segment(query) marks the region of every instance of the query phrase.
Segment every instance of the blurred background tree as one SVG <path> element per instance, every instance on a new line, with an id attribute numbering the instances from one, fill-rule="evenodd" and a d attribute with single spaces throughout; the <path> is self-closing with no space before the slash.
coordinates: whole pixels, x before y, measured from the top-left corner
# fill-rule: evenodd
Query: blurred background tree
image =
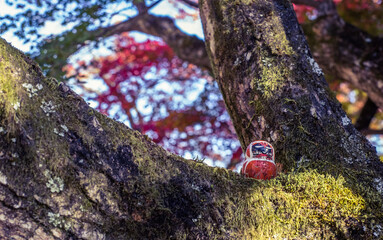
<path id="1" fill-rule="evenodd" d="M 10 42 L 12 34 L 26 46 L 31 57 L 37 60 L 45 73 L 62 81 L 66 81 L 100 111 L 147 135 L 170 151 L 191 158 L 202 156 L 211 164 L 233 168 L 242 160 L 242 152 L 217 85 L 210 71 L 210 64 L 204 45 L 198 8 L 198 1 L 190 0 L 92 0 L 5 0 L 0 4 L 7 7 L 0 11 L 0 32 Z M 381 0 L 353 0 L 333 1 L 293 0 L 296 13 L 313 51 L 314 57 L 324 71 L 330 86 L 357 128 L 365 134 L 378 148 L 378 154 L 383 155 L 383 66 L 383 10 Z M 328 5 L 336 4 L 337 12 L 329 11 Z"/>

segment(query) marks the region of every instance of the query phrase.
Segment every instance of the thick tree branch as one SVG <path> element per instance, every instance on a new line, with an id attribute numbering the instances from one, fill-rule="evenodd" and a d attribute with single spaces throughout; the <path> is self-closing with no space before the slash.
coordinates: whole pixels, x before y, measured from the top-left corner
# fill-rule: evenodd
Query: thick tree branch
<path id="1" fill-rule="evenodd" d="M 45 78 L 36 64 L 27 57 L 0 38 L 0 239 L 7 239 L 152 239 L 183 239 L 186 235 L 190 239 L 204 239 L 225 238 L 229 232 L 233 239 L 243 236 L 249 226 L 254 229 L 255 225 L 236 215 L 230 217 L 226 211 L 227 206 L 241 216 L 246 216 L 245 212 L 250 213 L 247 205 L 242 210 L 238 208 L 255 186 L 260 187 L 259 183 L 247 180 L 235 173 L 222 169 L 214 169 L 203 164 L 183 159 L 154 144 L 149 138 L 101 114 L 89 107 L 87 103 L 61 82 L 60 86 L 53 78 Z M 248 204 L 255 205 L 255 200 L 249 200 Z"/>
<path id="2" fill-rule="evenodd" d="M 123 22 L 107 27 L 87 32 L 82 30 L 75 33 L 70 32 L 63 36 L 59 36 L 41 45 L 39 50 L 48 52 L 45 54 L 41 54 L 37 51 L 33 56 L 38 62 L 44 66 L 49 66 L 45 69 L 50 76 L 59 76 L 62 68 L 66 63 L 67 58 L 86 45 L 87 40 L 97 41 L 118 34 L 131 31 L 137 31 L 161 38 L 172 48 L 177 56 L 181 59 L 189 62 L 205 69 L 210 70 L 210 64 L 205 47 L 205 42 L 194 36 L 189 35 L 183 32 L 175 25 L 174 20 L 168 17 L 160 17 L 144 13 Z M 61 42 L 61 38 L 69 38 L 74 40 L 68 42 Z M 56 60 L 58 56 L 60 60 Z"/>
<path id="3" fill-rule="evenodd" d="M 210 69 L 210 65 L 205 48 L 205 45 L 203 41 L 194 36 L 191 36 L 183 32 L 177 27 L 172 19 L 167 17 L 161 17 L 148 14 L 143 14 L 124 22 L 108 27 L 101 29 L 99 29 L 91 34 L 97 37 L 107 37 L 112 35 L 130 31 L 139 31 L 154 36 L 162 38 L 175 52 L 179 58 L 204 68 Z"/>
<path id="4" fill-rule="evenodd" d="M 141 14 L 146 13 L 148 10 L 148 6 L 147 8 L 146 4 L 144 0 L 133 0 L 132 2 L 133 4 L 137 9 L 140 15 Z"/>
<path id="5" fill-rule="evenodd" d="M 381 76 L 383 76 L 383 40 L 382 38 L 374 37 L 349 24 L 344 22 L 337 14 L 323 16 L 314 22 L 314 23 L 304 27 L 305 32 L 316 60 L 325 73 L 331 76 L 345 81 L 366 92 L 371 99 L 378 107 L 383 109 L 383 80 Z"/>
<path id="6" fill-rule="evenodd" d="M 371 99 L 379 108 L 383 109 L 383 73 L 383 39 L 372 36 L 365 32 L 343 21 L 337 12 L 335 4 L 332 0 L 315 1 L 311 0 L 293 0 L 292 3 L 311 6 L 318 10 L 318 19 L 304 27 L 305 32 L 315 59 L 326 74 L 345 81 L 366 92 Z"/>

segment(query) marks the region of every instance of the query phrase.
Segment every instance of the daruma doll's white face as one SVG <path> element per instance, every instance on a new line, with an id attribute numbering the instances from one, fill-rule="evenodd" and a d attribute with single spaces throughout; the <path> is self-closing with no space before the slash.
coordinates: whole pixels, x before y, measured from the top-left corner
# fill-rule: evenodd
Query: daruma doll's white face
<path id="1" fill-rule="evenodd" d="M 251 143 L 250 143 L 248 147 L 247 146 L 246 154 L 245 158 L 248 159 L 252 158 L 259 159 L 263 159 L 268 160 L 275 161 L 275 157 L 274 150 L 271 144 L 265 141 L 255 141 Z"/>

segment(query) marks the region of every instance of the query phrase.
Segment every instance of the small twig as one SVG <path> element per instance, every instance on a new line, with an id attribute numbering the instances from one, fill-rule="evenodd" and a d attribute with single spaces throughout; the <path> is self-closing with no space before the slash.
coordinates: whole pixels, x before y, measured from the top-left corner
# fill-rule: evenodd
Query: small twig
<path id="1" fill-rule="evenodd" d="M 383 129 L 379 130 L 369 129 L 364 129 L 366 130 L 362 130 L 361 133 L 364 135 L 375 135 L 373 134 L 379 135 L 383 135 Z"/>
<path id="2" fill-rule="evenodd" d="M 160 3 L 162 0 L 159 0 L 153 3 L 149 6 L 148 7 L 147 6 L 148 10 Z"/>
<path id="3" fill-rule="evenodd" d="M 199 8 L 199 4 L 194 2 L 190 0 L 181 0 L 181 1 L 190 6 L 195 8 Z"/>
<path id="4" fill-rule="evenodd" d="M 136 7 L 140 15 L 141 14 L 145 14 L 153 7 L 160 3 L 163 0 L 158 0 L 151 4 L 152 5 L 147 6 L 145 5 L 145 1 L 140 1 L 134 0 L 133 3 Z"/>

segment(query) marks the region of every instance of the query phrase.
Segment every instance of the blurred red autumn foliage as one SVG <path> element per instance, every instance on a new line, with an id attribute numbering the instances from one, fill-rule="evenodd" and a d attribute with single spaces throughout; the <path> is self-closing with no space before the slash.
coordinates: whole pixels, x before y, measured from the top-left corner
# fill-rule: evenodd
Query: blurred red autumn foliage
<path id="1" fill-rule="evenodd" d="M 147 135 L 170 151 L 182 155 L 196 156 L 201 155 L 213 161 L 223 161 L 228 168 L 232 168 L 243 159 L 242 150 L 236 138 L 235 132 L 225 108 L 225 106 L 217 85 L 207 71 L 189 63 L 183 61 L 176 56 L 171 48 L 161 41 L 155 40 L 149 40 L 138 42 L 128 34 L 124 33 L 116 37 L 112 55 L 96 58 L 88 63 L 78 62 L 78 68 L 67 65 L 65 71 L 70 75 L 76 74 L 79 79 L 90 76 L 101 79 L 106 89 L 98 92 L 93 99 L 98 102 L 97 109 L 103 113 L 112 116 L 126 123 L 131 127 Z M 329 86 L 338 93 L 338 98 L 344 105 L 351 118 L 355 121 L 367 98 L 363 92 L 355 90 L 355 100 L 350 100 L 349 95 L 354 89 L 347 84 L 334 81 Z M 368 13 L 376 11 L 377 3 L 373 1 L 340 0 L 335 1 L 342 16 L 355 22 L 354 12 Z M 316 10 L 312 7 L 301 5 L 294 5 L 300 23 L 304 23 L 316 18 Z M 198 11 L 192 11 L 181 8 L 180 1 L 170 0 L 179 10 L 176 19 L 199 18 Z M 382 30 L 376 23 L 364 29 L 368 31 Z M 359 23 L 368 22 L 368 18 L 360 18 Z"/>
<path id="2" fill-rule="evenodd" d="M 97 109 L 102 113 L 113 116 L 123 121 L 136 130 L 148 135 L 155 142 L 160 144 L 170 151 L 182 155 L 188 153 L 193 157 L 200 155 L 214 161 L 223 161 L 232 169 L 241 159 L 242 151 L 236 139 L 235 132 L 228 115 L 217 85 L 207 71 L 202 70 L 196 66 L 183 61 L 176 57 L 171 48 L 161 41 L 149 40 L 138 42 L 126 32 L 117 37 L 115 41 L 114 53 L 108 56 L 93 59 L 88 65 L 81 61 L 77 63 L 80 67 L 76 69 L 68 65 L 66 69 L 68 74 L 86 75 L 93 74 L 93 77 L 100 78 L 105 86 L 105 91 L 100 92 L 92 99 L 98 102 Z"/>

